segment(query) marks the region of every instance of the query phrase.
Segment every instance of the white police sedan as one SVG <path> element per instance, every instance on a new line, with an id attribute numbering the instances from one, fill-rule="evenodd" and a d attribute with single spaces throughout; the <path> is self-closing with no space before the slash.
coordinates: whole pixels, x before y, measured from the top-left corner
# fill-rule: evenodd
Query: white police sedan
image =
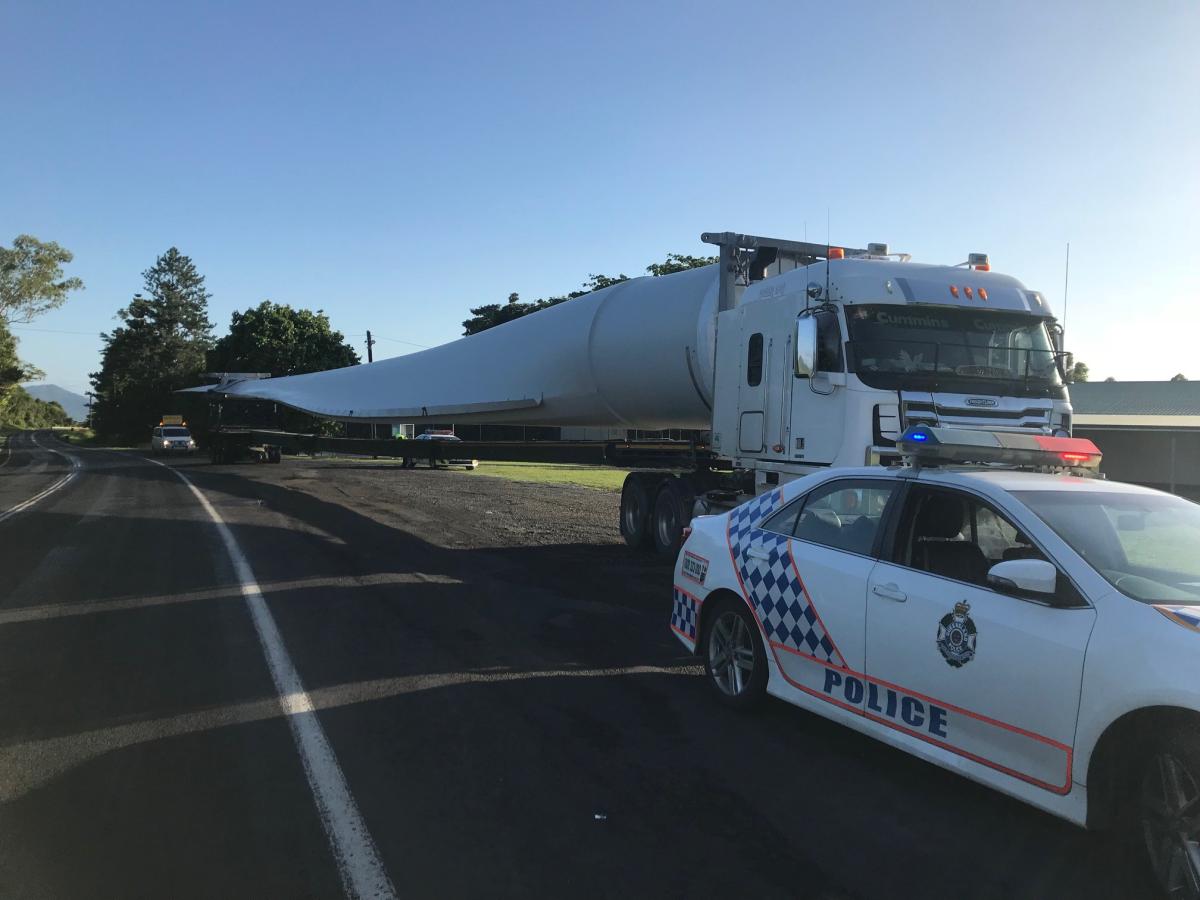
<path id="1" fill-rule="evenodd" d="M 671 630 L 701 657 L 718 698 L 745 707 L 769 692 L 1084 826 L 1125 828 L 1142 843 L 1161 885 L 1171 896 L 1200 897 L 1200 506 L 1168 494 L 1077 474 L 1098 465 L 1099 453 L 1089 441 L 921 427 L 909 430 L 900 443 L 912 466 L 833 470 L 787 483 L 723 515 L 696 518 L 676 562 Z"/>

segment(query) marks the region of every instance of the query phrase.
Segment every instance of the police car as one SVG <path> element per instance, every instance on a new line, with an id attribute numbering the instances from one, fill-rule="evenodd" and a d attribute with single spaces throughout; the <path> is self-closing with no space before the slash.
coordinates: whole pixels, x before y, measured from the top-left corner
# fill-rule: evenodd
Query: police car
<path id="1" fill-rule="evenodd" d="M 1171 495 L 1093 477 L 1101 456 L 1093 443 L 1079 439 L 917 427 L 908 430 L 897 444 L 909 463 L 895 468 L 835 469 L 782 485 L 723 515 L 696 518 L 675 564 L 671 630 L 702 659 L 715 695 L 732 706 L 748 706 L 768 692 L 1086 827 L 1120 827 L 1143 844 L 1159 881 L 1172 896 L 1200 897 L 1200 506 Z"/>

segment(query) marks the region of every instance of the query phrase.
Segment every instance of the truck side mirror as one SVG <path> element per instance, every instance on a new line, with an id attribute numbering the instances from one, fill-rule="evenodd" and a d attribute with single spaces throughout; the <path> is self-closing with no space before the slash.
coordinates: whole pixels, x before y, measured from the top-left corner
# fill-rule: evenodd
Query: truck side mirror
<path id="1" fill-rule="evenodd" d="M 817 323 L 815 318 L 811 316 L 802 316 L 797 319 L 796 328 L 795 357 L 795 376 L 800 377 L 808 377 L 814 374 L 816 370 L 817 346 Z"/>
<path id="2" fill-rule="evenodd" d="M 1056 355 L 1059 357 L 1060 373 L 1065 383 L 1073 383 L 1074 357 L 1072 352 L 1063 351 Z"/>

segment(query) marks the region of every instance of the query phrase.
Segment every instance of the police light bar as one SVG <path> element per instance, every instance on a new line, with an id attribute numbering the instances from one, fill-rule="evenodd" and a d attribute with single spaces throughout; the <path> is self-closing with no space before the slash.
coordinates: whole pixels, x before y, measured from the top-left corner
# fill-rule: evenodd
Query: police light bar
<path id="1" fill-rule="evenodd" d="M 1103 454 L 1092 441 L 1080 438 L 935 427 L 917 425 L 907 429 L 897 441 L 897 448 L 915 464 L 991 463 L 1056 468 L 1079 468 L 1097 471 Z"/>

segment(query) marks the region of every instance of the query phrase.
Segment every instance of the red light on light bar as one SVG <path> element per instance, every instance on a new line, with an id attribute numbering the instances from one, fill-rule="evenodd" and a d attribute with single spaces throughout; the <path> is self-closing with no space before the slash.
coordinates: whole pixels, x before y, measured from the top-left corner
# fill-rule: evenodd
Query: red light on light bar
<path id="1" fill-rule="evenodd" d="M 1092 458 L 1092 454 L 1085 453 L 1065 452 L 1060 454 L 1061 459 L 1066 462 L 1087 462 Z"/>
<path id="2" fill-rule="evenodd" d="M 1066 454 L 1081 455 L 1085 459 L 1100 455 L 1100 450 L 1092 441 L 1084 438 L 1062 437 L 1056 437 L 1041 435 L 1034 435 L 1033 437 L 1039 449 Z"/>
<path id="3" fill-rule="evenodd" d="M 843 259 L 845 256 L 845 251 L 843 248 L 833 247 L 828 249 L 828 259 Z"/>
<path id="4" fill-rule="evenodd" d="M 990 271 L 990 263 L 982 263 L 973 267 L 978 271 Z"/>

